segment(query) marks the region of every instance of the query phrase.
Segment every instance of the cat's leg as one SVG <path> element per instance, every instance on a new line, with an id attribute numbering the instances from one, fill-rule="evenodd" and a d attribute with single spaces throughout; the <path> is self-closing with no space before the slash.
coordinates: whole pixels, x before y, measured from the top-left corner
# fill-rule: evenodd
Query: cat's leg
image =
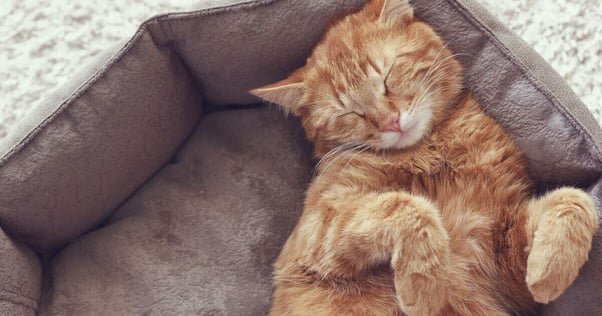
<path id="1" fill-rule="evenodd" d="M 322 210 L 306 217 L 299 224 L 293 238 L 298 240 L 288 240 L 287 245 L 315 240 L 318 251 L 314 251 L 312 269 L 324 277 L 334 276 L 352 278 L 368 268 L 377 264 L 389 261 L 394 273 L 394 284 L 401 308 L 407 315 L 436 315 L 448 301 L 448 266 L 450 254 L 449 237 L 443 225 L 439 212 L 433 204 L 424 198 L 401 192 L 393 192 L 381 193 L 371 192 L 367 193 L 339 194 L 336 198 L 324 199 L 313 206 Z M 312 221 L 311 216 L 328 218 L 320 232 L 316 234 L 318 219 Z M 311 237 L 316 235 L 323 236 L 318 240 Z M 333 213 L 325 215 L 328 210 Z"/>
<path id="2" fill-rule="evenodd" d="M 448 234 L 443 225 L 438 210 L 430 203 L 423 199 L 414 198 L 413 205 L 399 216 L 392 218 L 390 231 L 394 232 L 396 226 L 398 225 L 407 231 L 400 233 L 404 236 L 399 242 L 393 245 L 393 253 L 391 263 L 395 273 L 395 286 L 400 299 L 400 304 L 404 312 L 409 315 L 438 315 L 440 311 L 448 301 L 449 278 L 449 263 L 450 251 Z"/>
<path id="3" fill-rule="evenodd" d="M 575 279 L 581 267 L 587 259 L 591 246 L 593 236 L 598 228 L 598 216 L 591 198 L 583 190 L 565 187 L 551 192 L 538 199 L 532 200 L 528 206 L 527 234 L 530 251 L 527 262 L 527 284 L 536 301 L 542 303 L 547 303 L 557 298 Z"/>

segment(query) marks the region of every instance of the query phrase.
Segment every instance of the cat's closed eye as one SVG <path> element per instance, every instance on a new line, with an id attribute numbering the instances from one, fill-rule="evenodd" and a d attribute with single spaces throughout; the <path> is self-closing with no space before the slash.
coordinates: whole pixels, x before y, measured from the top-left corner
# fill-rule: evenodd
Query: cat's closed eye
<path id="1" fill-rule="evenodd" d="M 360 111 L 352 110 L 349 111 L 345 111 L 337 116 L 338 117 L 342 117 L 347 115 L 352 114 L 356 115 L 362 118 L 364 118 L 366 114 Z"/>

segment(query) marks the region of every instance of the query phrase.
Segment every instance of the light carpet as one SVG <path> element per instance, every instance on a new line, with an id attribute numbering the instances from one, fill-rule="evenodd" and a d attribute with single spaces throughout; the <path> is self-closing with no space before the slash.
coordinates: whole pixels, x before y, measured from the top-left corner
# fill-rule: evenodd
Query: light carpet
<path id="1" fill-rule="evenodd" d="M 75 0 L 0 0 L 0 139 L 6 136 L 19 119 L 27 115 L 42 100 L 100 53 L 121 39 L 131 36 L 141 22 L 155 14 L 186 10 L 194 0 L 132 1 L 110 0 L 97 1 Z M 563 76 L 600 122 L 602 117 L 602 22 L 602 3 L 598 0 L 479 0 L 503 22 L 533 47 Z"/>

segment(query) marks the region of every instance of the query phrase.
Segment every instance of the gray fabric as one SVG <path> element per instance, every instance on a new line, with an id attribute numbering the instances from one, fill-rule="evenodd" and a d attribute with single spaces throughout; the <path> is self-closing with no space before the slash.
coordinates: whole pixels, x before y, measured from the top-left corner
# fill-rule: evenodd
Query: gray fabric
<path id="1" fill-rule="evenodd" d="M 320 36 L 325 25 L 335 13 L 346 12 L 361 5 L 365 0 L 260 0 L 256 1 L 225 1 L 227 4 L 238 3 L 218 10 L 204 10 L 188 14 L 174 14 L 159 18 L 159 22 L 177 50 L 190 68 L 194 77 L 202 87 L 204 99 L 213 105 L 247 104 L 257 101 L 246 92 L 258 86 L 274 82 L 284 77 L 293 70 L 302 65 L 314 44 Z M 216 3 L 224 1 L 210 1 Z"/>
<path id="2" fill-rule="evenodd" d="M 300 127 L 293 121 L 284 119 L 281 112 L 262 109 L 223 111 L 205 116 L 197 130 L 171 163 L 135 194 L 112 216 L 108 225 L 87 235 L 69 246 L 55 258 L 52 269 L 54 291 L 41 314 L 79 315 L 261 315 L 269 305 L 272 263 L 294 225 L 302 207 L 303 193 L 311 175 L 309 161 L 311 157 L 310 147 L 304 142 Z"/>
<path id="3" fill-rule="evenodd" d="M 299 141 L 299 127 L 264 109 L 209 113 L 174 161 L 143 185 L 173 154 L 200 119 L 200 94 L 214 110 L 233 104 L 248 104 L 255 101 L 245 91 L 282 78 L 301 64 L 318 37 L 328 17 L 360 6 L 362 0 L 258 0 L 252 1 L 214 0 L 203 2 L 201 11 L 162 15 L 147 21 L 130 41 L 95 72 L 90 72 L 49 102 L 0 147 L 0 227 L 13 237 L 0 239 L 6 258 L 0 256 L 0 281 L 8 280 L 18 287 L 18 294 L 36 301 L 40 270 L 36 259 L 20 241 L 43 251 L 73 241 L 52 260 L 44 293 L 42 314 L 123 314 L 148 312 L 152 314 L 210 314 L 248 315 L 264 311 L 268 303 L 270 265 L 297 218 L 311 163 L 306 145 Z M 544 189 L 566 182 L 589 186 L 600 210 L 602 162 L 600 127 L 557 74 L 520 40 L 474 2 L 467 0 L 413 0 L 418 16 L 436 27 L 466 68 L 466 86 L 473 91 L 489 113 L 505 127 L 528 156 L 530 170 Z M 597 235 L 590 259 L 575 284 L 557 301 L 542 309 L 543 315 L 602 315 L 601 269 L 602 237 Z M 11 303 L 0 298 L 0 314 L 28 313 L 36 306 Z M 117 212 L 101 228 L 75 239 L 111 215 L 118 208 Z M 13 264 L 29 263 L 26 270 L 14 270 Z M 23 274 L 30 276 L 17 282 Z"/>
<path id="4" fill-rule="evenodd" d="M 55 96 L 54 100 L 66 98 L 37 128 L 24 138 L 24 143 L 16 145 L 0 159 L 0 221 L 5 230 L 36 248 L 42 250 L 58 246 L 98 224 L 153 173 L 167 161 L 190 132 L 200 117 L 200 103 L 185 68 L 173 51 L 165 47 L 157 49 L 147 32 L 142 32 L 132 44 L 124 48 L 127 52 L 112 64 L 109 71 L 98 73 L 81 88 L 61 98 Z"/>
<path id="5" fill-rule="evenodd" d="M 108 49 L 96 57 L 94 61 L 87 65 L 77 73 L 72 76 L 70 81 L 65 82 L 61 87 L 51 93 L 49 97 L 36 105 L 29 115 L 15 125 L 16 130 L 10 133 L 4 138 L 0 140 L 0 164 L 11 158 L 13 154 L 28 143 L 28 139 L 34 137 L 39 130 L 48 124 L 56 114 L 57 110 L 60 112 L 59 108 L 68 104 L 66 101 L 76 91 L 82 87 L 90 78 L 103 71 L 103 65 L 106 65 L 117 52 L 125 45 L 125 41 L 122 41 L 113 47 Z"/>
<path id="6" fill-rule="evenodd" d="M 23 245 L 11 239 L 0 228 L 0 315 L 35 315 L 38 305 L 41 289 L 41 278 L 42 270 L 38 258 L 33 252 Z"/>

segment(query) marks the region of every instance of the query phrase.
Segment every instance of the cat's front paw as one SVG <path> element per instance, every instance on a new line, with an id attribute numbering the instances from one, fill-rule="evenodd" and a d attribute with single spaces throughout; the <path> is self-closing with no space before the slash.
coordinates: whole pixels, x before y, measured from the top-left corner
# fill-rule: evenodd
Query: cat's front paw
<path id="1" fill-rule="evenodd" d="M 395 273 L 395 285 L 399 300 L 400 306 L 404 313 L 411 316 L 416 315 L 439 315 L 441 311 L 448 302 L 450 255 L 449 236 L 442 224 L 438 213 L 434 208 L 430 209 L 424 208 L 420 215 L 423 225 L 417 224 L 411 237 L 405 239 L 393 260 L 393 265 Z"/>
<path id="2" fill-rule="evenodd" d="M 420 315 L 430 316 L 439 315 L 448 302 L 448 282 L 446 281 L 447 269 L 441 268 L 437 271 L 431 271 L 433 274 L 421 273 L 416 273 L 403 276 L 398 284 L 404 289 L 399 290 L 400 306 L 403 312 L 410 316 L 422 316 Z"/>
<path id="3" fill-rule="evenodd" d="M 591 199 L 586 193 L 580 190 L 569 188 L 563 188 L 552 192 L 544 197 L 543 204 L 547 209 L 542 215 L 534 235 L 527 263 L 526 283 L 536 302 L 547 303 L 559 297 L 570 285 L 576 277 L 581 267 L 587 259 L 591 246 L 593 235 L 598 227 L 598 217 Z"/>

